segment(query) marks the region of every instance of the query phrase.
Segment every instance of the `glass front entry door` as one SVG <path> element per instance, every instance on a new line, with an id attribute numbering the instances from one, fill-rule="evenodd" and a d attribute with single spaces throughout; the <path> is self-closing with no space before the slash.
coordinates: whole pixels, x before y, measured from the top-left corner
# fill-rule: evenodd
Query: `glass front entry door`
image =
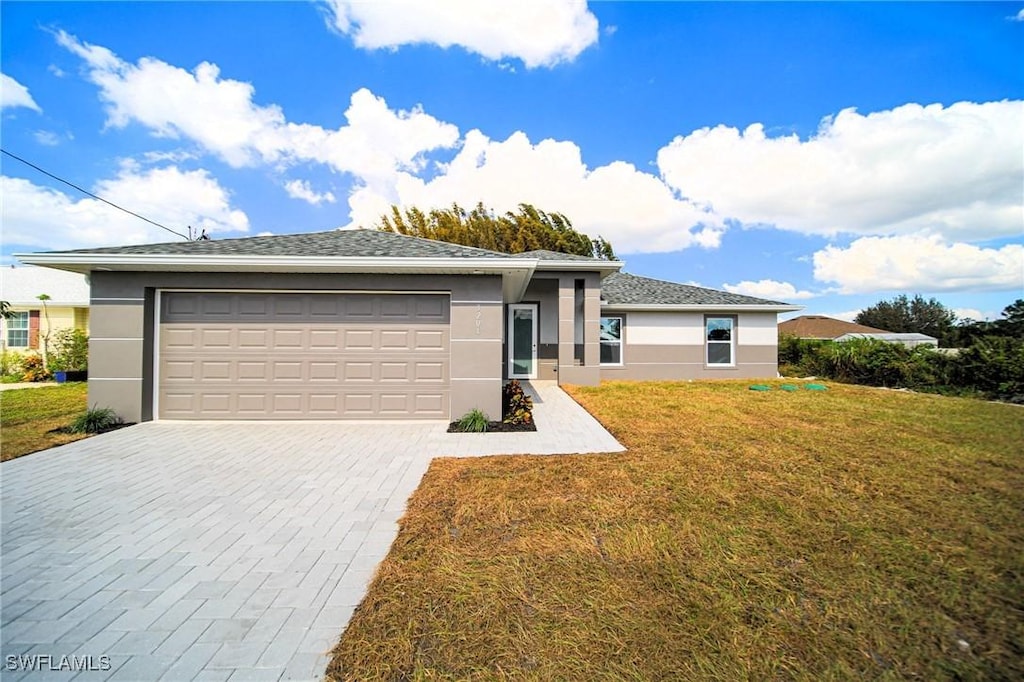
<path id="1" fill-rule="evenodd" d="M 509 378 L 531 379 L 536 377 L 537 351 L 537 304 L 510 304 L 508 311 L 507 339 L 508 355 Z"/>

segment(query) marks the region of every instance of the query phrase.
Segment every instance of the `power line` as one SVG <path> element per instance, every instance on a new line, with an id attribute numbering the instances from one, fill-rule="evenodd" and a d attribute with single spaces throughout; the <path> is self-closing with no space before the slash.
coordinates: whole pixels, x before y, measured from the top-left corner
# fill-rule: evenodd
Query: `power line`
<path id="1" fill-rule="evenodd" d="M 153 225 L 184 239 L 189 240 L 188 236 L 176 231 L 130 210 L 122 207 L 79 186 L 73 183 L 55 175 L 36 165 L 4 149 L 0 148 L 0 152 L 38 171 L 51 178 L 69 186 L 89 196 Z"/>

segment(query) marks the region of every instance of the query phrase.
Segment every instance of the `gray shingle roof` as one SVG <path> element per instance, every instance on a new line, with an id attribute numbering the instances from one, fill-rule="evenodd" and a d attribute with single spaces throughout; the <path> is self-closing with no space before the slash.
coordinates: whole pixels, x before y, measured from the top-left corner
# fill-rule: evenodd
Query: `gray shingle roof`
<path id="1" fill-rule="evenodd" d="M 544 261 L 585 261 L 604 262 L 599 259 L 591 257 L 574 254 L 569 254 L 547 250 L 535 250 L 514 254 L 513 256 L 519 258 L 534 258 Z"/>
<path id="2" fill-rule="evenodd" d="M 602 299 L 610 304 L 631 305 L 786 305 L 784 303 L 690 285 L 686 285 L 619 272 L 608 276 L 601 282 Z"/>
<path id="3" fill-rule="evenodd" d="M 165 243 L 74 250 L 53 253 L 103 254 L 250 256 L 286 256 L 307 257 L 324 256 L 357 257 L 433 258 L 508 258 L 507 254 L 404 235 L 373 230 L 332 230 L 321 232 L 188 242 L 184 241 Z"/>

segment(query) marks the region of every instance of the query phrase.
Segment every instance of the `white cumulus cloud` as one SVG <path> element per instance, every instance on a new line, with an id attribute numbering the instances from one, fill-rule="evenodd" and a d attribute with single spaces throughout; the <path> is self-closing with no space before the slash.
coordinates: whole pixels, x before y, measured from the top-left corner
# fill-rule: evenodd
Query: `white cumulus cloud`
<path id="1" fill-rule="evenodd" d="M 658 165 L 667 183 L 695 202 L 712 206 L 717 213 L 750 224 L 771 224 L 783 229 L 812 234 L 910 234 L 925 230 L 953 239 L 974 240 L 1019 235 L 1022 231 L 1021 188 L 1024 177 L 1024 125 L 1024 101 L 1001 101 L 981 103 L 961 102 L 949 106 L 908 104 L 889 110 L 863 115 L 850 108 L 822 121 L 817 133 L 807 141 L 794 136 L 768 137 L 760 123 L 742 130 L 725 126 L 701 129 L 677 138 L 658 152 Z"/>
<path id="2" fill-rule="evenodd" d="M 155 242 L 174 241 L 178 238 L 159 228 L 92 198 L 77 198 L 51 188 L 37 185 L 25 179 L 2 176 L 4 243 L 32 248 L 63 249 Z M 211 233 L 243 233 L 249 230 L 249 220 L 244 212 L 232 206 L 227 191 L 205 170 L 184 171 L 172 166 L 140 172 L 124 167 L 116 177 L 100 181 L 93 189 L 94 193 L 176 231 L 186 234 L 189 224 L 197 230 L 204 229 Z"/>
<path id="3" fill-rule="evenodd" d="M 777 301 L 788 301 L 812 298 L 818 295 L 811 291 L 799 290 L 791 283 L 778 281 L 770 279 L 764 279 L 757 281 L 742 281 L 734 285 L 723 283 L 722 288 L 729 292 Z"/>
<path id="4" fill-rule="evenodd" d="M 218 66 L 204 61 L 192 72 L 152 58 L 142 58 L 135 65 L 122 60 L 105 47 L 88 44 L 64 32 L 57 33 L 57 42 L 86 61 L 89 79 L 100 88 L 101 98 L 107 104 L 108 126 L 117 128 L 138 122 L 160 137 L 188 138 L 234 167 L 286 164 L 311 160 L 362 177 L 377 177 L 392 174 L 398 169 L 422 169 L 422 154 L 432 149 L 452 147 L 459 140 L 456 126 L 440 122 L 417 108 L 407 111 L 390 109 L 385 101 L 364 88 L 353 93 L 349 107 L 344 113 L 348 123 L 332 131 L 316 125 L 288 122 L 280 106 L 255 104 L 252 84 L 221 77 Z"/>
<path id="5" fill-rule="evenodd" d="M 351 36 L 355 45 L 363 49 L 396 48 L 406 45 L 430 44 L 445 48 L 457 46 L 490 60 L 520 59 L 527 68 L 550 66 L 572 61 L 584 50 L 598 41 L 599 23 L 582 0 L 529 0 L 525 2 L 508 2 L 504 0 L 387 0 L 371 2 L 347 0 L 328 0 L 329 26 Z"/>
<path id="6" fill-rule="evenodd" d="M 34 100 L 29 91 L 26 87 L 13 78 L 5 74 L 0 73 L 0 110 L 18 107 L 28 108 L 40 113 L 42 110 Z"/>
<path id="7" fill-rule="evenodd" d="M 504 141 L 493 141 L 476 129 L 466 134 L 460 151 L 435 179 L 426 180 L 409 173 L 400 173 L 392 186 L 382 187 L 371 183 L 355 191 L 350 198 L 353 225 L 370 226 L 394 204 L 425 209 L 450 206 L 454 201 L 467 208 L 481 203 L 500 212 L 515 210 L 519 203 L 530 203 L 547 211 L 563 213 L 572 219 L 575 228 L 593 236 L 600 235 L 611 241 L 620 253 L 673 251 L 691 246 L 717 247 L 725 227 L 718 218 L 675 196 L 659 178 L 622 161 L 590 169 L 582 162 L 580 147 L 569 141 L 544 140 L 533 144 L 524 133 L 516 132 Z"/>
<path id="8" fill-rule="evenodd" d="M 300 180 L 293 180 L 285 183 L 285 189 L 290 197 L 303 200 L 313 205 L 318 205 L 324 202 L 333 203 L 336 201 L 334 194 L 329 191 L 321 193 L 315 192 L 311 187 L 308 181 Z"/>
<path id="9" fill-rule="evenodd" d="M 932 292 L 953 291 L 1024 290 L 1024 244 L 1009 244 L 1000 248 L 985 248 L 963 242 L 950 242 L 937 235 L 907 235 L 884 237 L 861 237 L 844 248 L 829 245 L 813 255 L 814 275 L 818 281 L 836 283 L 841 293 L 850 294 L 889 291 Z"/>
<path id="10" fill-rule="evenodd" d="M 975 308 L 954 308 L 953 312 L 956 316 L 958 320 L 971 320 L 980 321 L 988 319 L 990 316 Z"/>
<path id="11" fill-rule="evenodd" d="M 46 146 L 56 146 L 60 144 L 61 140 L 57 134 L 51 131 L 41 130 L 37 130 L 33 135 L 33 136 L 39 144 Z"/>

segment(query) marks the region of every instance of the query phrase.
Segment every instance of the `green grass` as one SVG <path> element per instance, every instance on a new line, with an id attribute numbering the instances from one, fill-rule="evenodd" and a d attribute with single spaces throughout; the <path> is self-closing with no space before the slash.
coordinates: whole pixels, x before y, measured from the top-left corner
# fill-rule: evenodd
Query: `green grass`
<path id="1" fill-rule="evenodd" d="M 81 382 L 48 387 L 17 389 L 0 392 L 0 461 L 6 461 L 26 454 L 83 438 L 89 434 L 51 433 L 53 429 L 68 427 L 86 408 L 87 383 Z"/>
<path id="2" fill-rule="evenodd" d="M 833 384 L 828 392 L 770 390 L 763 393 L 747 390 L 749 382 L 623 383 L 571 390 L 630 450 L 620 455 L 436 459 L 409 504 L 397 539 L 333 654 L 328 673 L 332 679 L 593 680 L 721 679 L 1021 679 L 1024 675 L 1024 464 L 1024 407 Z"/>

